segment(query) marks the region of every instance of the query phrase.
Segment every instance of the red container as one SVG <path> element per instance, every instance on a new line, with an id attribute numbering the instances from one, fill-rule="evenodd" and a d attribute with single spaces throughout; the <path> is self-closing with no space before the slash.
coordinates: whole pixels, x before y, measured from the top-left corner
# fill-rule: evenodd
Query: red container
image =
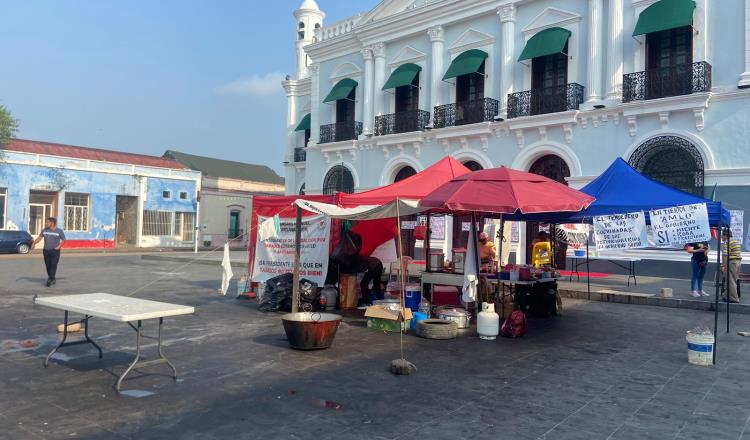
<path id="1" fill-rule="evenodd" d="M 432 291 L 432 305 L 435 306 L 452 305 L 456 305 L 460 304 L 459 288 L 452 286 L 433 286 Z"/>
<path id="2" fill-rule="evenodd" d="M 527 267 L 524 267 L 519 269 L 519 280 L 522 281 L 531 281 L 531 269 Z"/>

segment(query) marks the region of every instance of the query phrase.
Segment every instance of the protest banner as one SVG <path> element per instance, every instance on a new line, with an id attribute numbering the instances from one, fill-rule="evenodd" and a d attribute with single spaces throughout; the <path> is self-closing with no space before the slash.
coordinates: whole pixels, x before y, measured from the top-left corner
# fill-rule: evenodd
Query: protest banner
<path id="1" fill-rule="evenodd" d="M 280 236 L 261 241 L 259 233 L 255 246 L 252 280 L 256 282 L 264 282 L 276 276 L 287 273 L 292 273 L 294 269 L 295 247 L 295 218 L 281 218 L 280 223 Z M 303 218 L 302 224 L 300 270 L 300 277 L 314 282 L 322 286 L 325 282 L 328 268 L 330 231 L 331 222 L 329 217 L 321 216 Z M 259 216 L 258 224 L 260 224 L 267 218 Z"/>
<path id="2" fill-rule="evenodd" d="M 743 243 L 744 235 L 744 210 L 730 210 L 731 220 L 731 224 L 730 229 L 732 234 L 732 238 L 736 240 L 741 244 Z"/>
<path id="3" fill-rule="evenodd" d="M 594 217 L 593 222 L 596 250 L 611 250 L 641 248 L 648 246 L 648 241 L 645 215 L 642 211 L 632 213 L 607 215 Z"/>
<path id="4" fill-rule="evenodd" d="M 711 235 L 706 204 L 693 204 L 649 211 L 653 235 L 654 244 L 658 247 L 680 247 L 689 243 L 711 241 Z"/>

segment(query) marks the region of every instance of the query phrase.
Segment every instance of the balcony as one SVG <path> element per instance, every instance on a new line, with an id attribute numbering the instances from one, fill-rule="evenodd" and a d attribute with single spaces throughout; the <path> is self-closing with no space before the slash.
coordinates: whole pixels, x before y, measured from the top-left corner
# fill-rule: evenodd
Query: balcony
<path id="1" fill-rule="evenodd" d="M 328 143 L 352 140 L 356 140 L 362 134 L 363 126 L 361 122 L 351 121 L 346 122 L 341 122 L 333 124 L 324 125 L 320 127 L 320 143 Z"/>
<path id="2" fill-rule="evenodd" d="M 499 101 L 489 98 L 479 100 L 459 102 L 435 107 L 434 112 L 434 128 L 441 128 L 464 125 L 483 122 L 489 122 L 493 121 L 499 110 Z"/>
<path id="3" fill-rule="evenodd" d="M 294 151 L 294 162 L 305 162 L 306 160 L 306 150 L 303 148 L 295 148 Z"/>
<path id="4" fill-rule="evenodd" d="M 710 91 L 712 86 L 712 66 L 706 62 L 691 63 L 633 73 L 624 75 L 623 88 L 623 102 L 627 102 L 656 99 L 666 97 L 686 95 Z"/>
<path id="5" fill-rule="evenodd" d="M 422 110 L 413 110 L 379 116 L 375 117 L 375 136 L 380 136 L 393 134 L 423 131 L 430 122 L 430 113 Z"/>
<path id="6" fill-rule="evenodd" d="M 508 104 L 507 115 L 508 119 L 520 117 L 562 112 L 572 110 L 577 110 L 584 101 L 584 87 L 576 83 L 570 83 L 563 86 L 537 89 L 530 90 L 514 93 L 508 95 Z"/>

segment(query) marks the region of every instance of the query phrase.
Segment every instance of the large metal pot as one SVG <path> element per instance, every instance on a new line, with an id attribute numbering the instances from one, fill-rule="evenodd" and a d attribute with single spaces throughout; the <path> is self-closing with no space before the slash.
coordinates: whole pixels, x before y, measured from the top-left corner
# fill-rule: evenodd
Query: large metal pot
<path id="1" fill-rule="evenodd" d="M 342 320 L 340 315 L 327 313 L 307 312 L 301 312 L 299 313 L 292 313 L 282 316 L 282 321 L 289 342 L 292 348 L 300 350 L 316 350 L 328 348 L 332 345 L 336 332 Z"/>
<path id="2" fill-rule="evenodd" d="M 444 308 L 436 310 L 436 314 L 439 319 L 444 320 L 451 321 L 456 323 L 459 329 L 465 329 L 470 327 L 470 315 L 466 310 L 458 308 Z"/>

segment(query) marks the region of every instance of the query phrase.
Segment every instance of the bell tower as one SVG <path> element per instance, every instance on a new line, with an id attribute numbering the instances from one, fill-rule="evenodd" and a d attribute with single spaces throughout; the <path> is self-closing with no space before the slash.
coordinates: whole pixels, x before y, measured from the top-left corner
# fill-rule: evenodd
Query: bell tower
<path id="1" fill-rule="evenodd" d="M 325 15 L 319 8 L 315 0 L 304 0 L 300 7 L 294 13 L 296 28 L 296 61 L 297 70 L 296 74 L 298 79 L 304 78 L 308 76 L 308 68 L 310 61 L 304 50 L 305 45 L 313 44 L 315 29 L 322 27 Z"/>

